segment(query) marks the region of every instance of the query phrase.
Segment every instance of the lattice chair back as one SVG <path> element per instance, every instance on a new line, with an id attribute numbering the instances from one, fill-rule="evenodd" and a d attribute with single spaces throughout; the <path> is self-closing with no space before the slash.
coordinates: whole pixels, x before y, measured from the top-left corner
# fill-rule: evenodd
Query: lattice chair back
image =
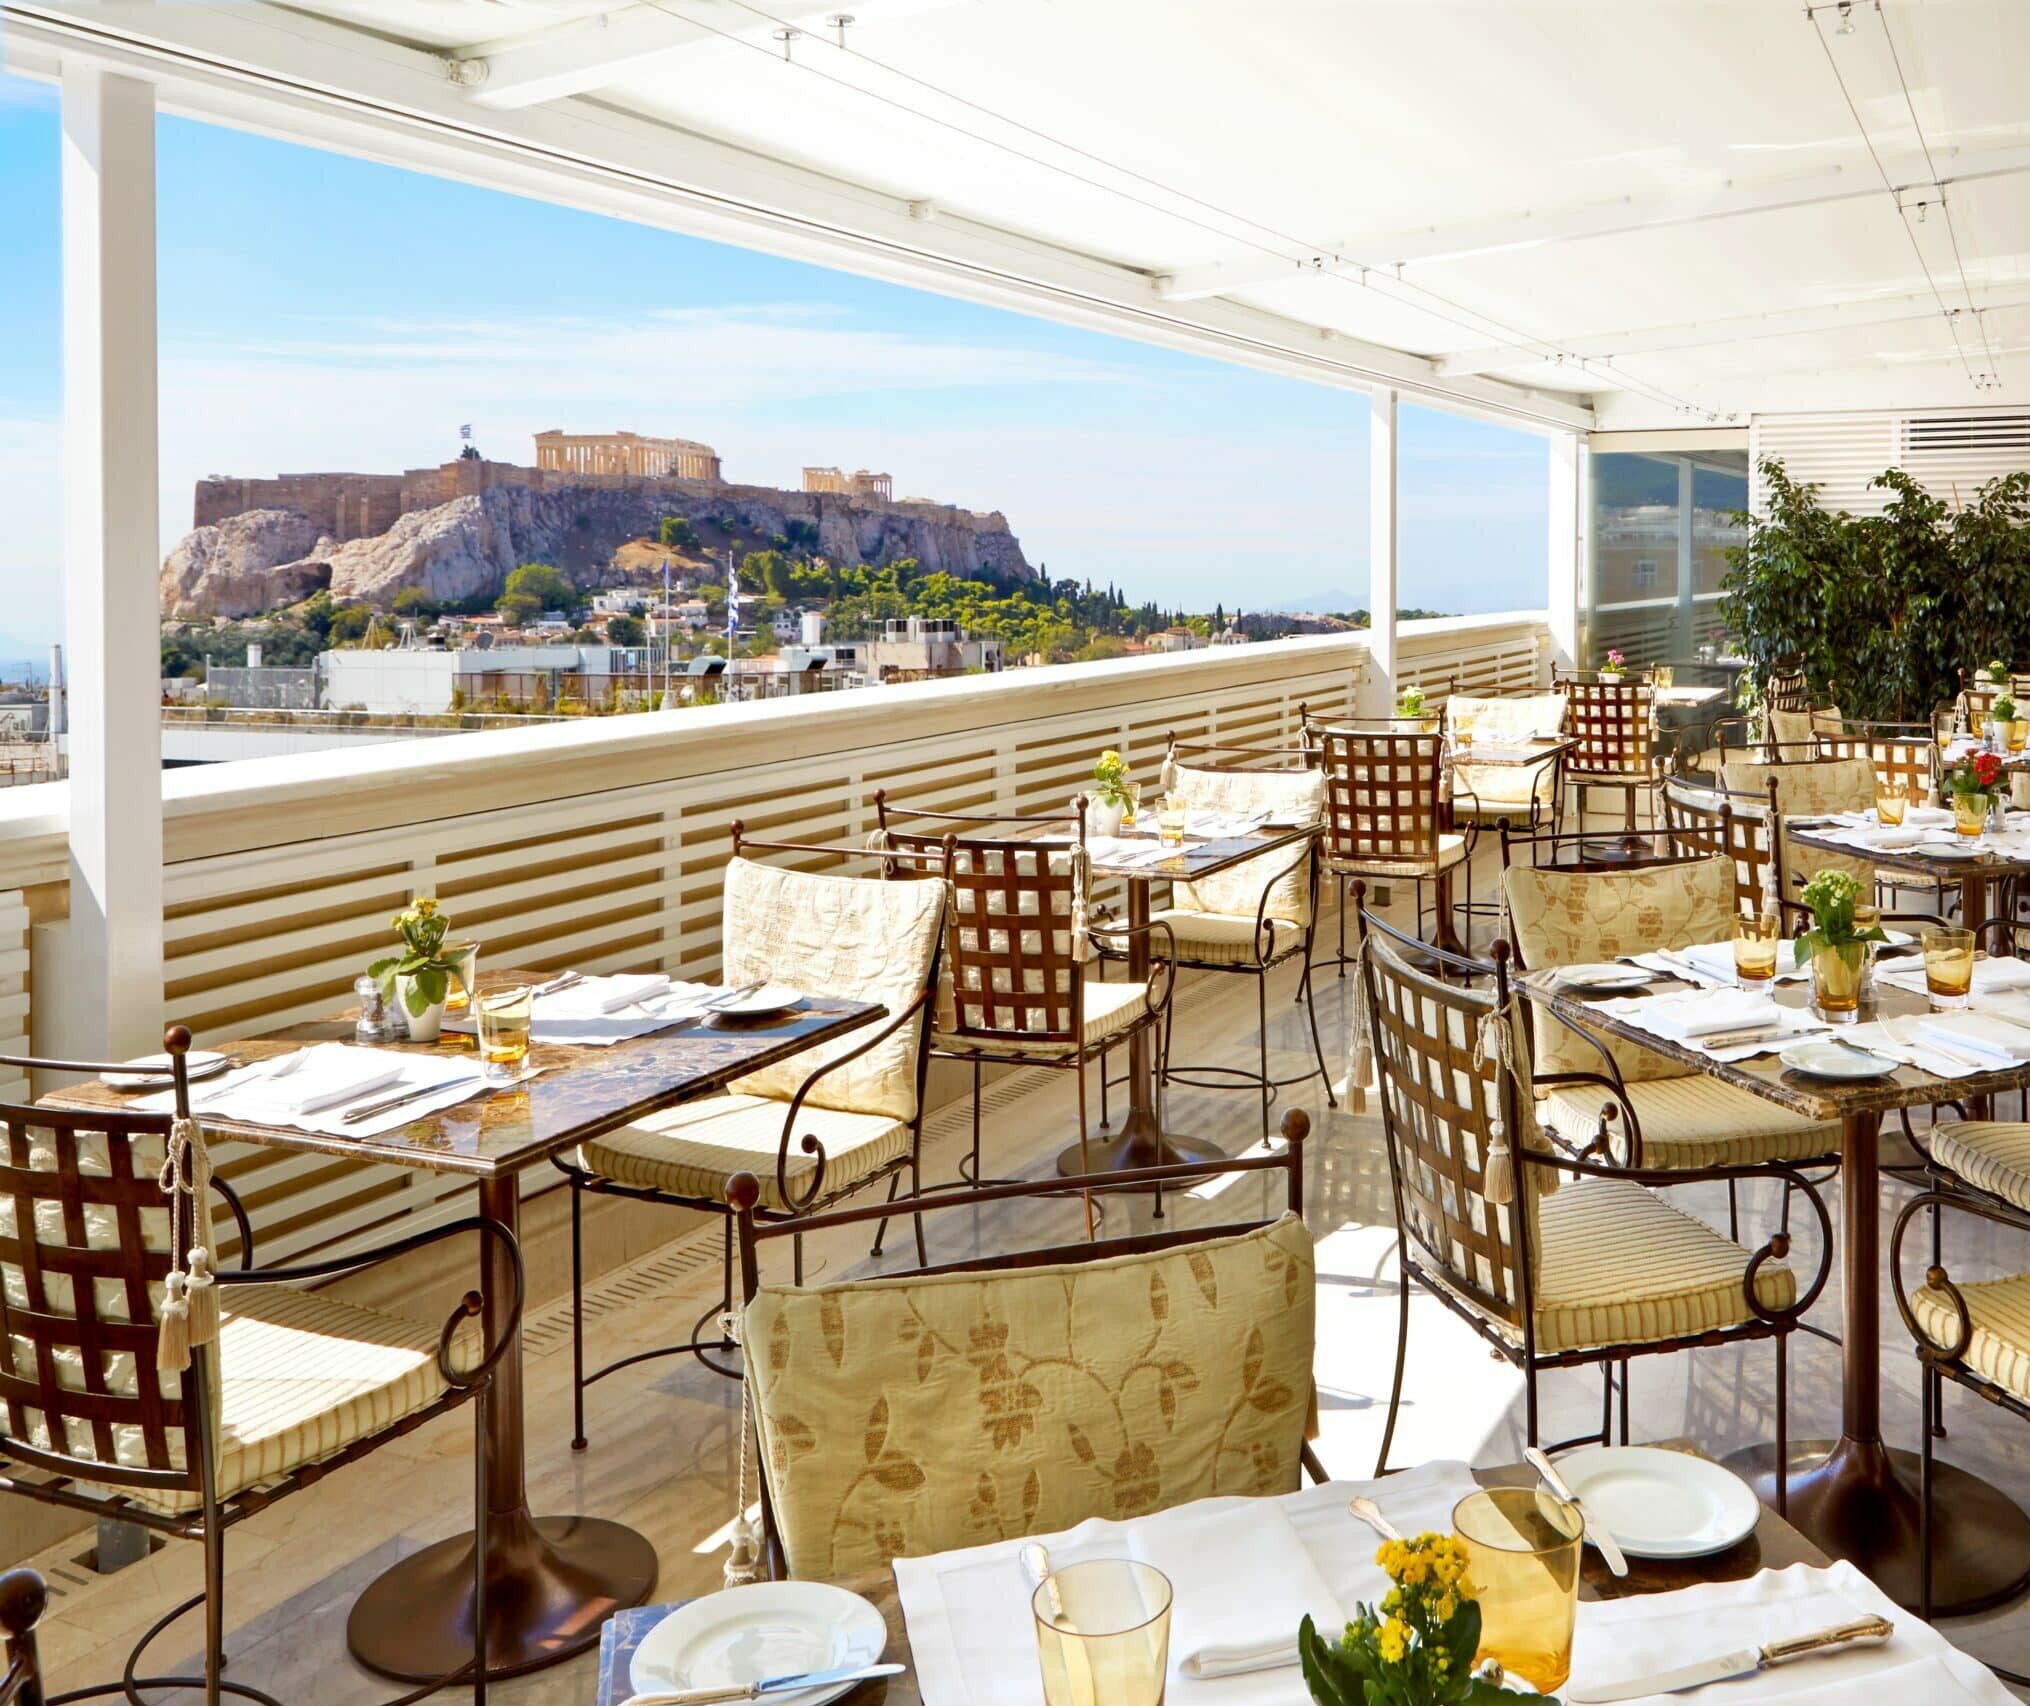
<path id="1" fill-rule="evenodd" d="M 1738 799 L 1722 789 L 1690 785 L 1674 779 L 1665 784 L 1663 803 L 1666 830 L 1672 853 L 1686 858 L 1723 855 L 1733 864 L 1735 907 L 1746 916 L 1762 912 L 1776 879 L 1772 868 L 1767 799 Z"/>
<path id="2" fill-rule="evenodd" d="M 1380 1099 L 1401 1232 L 1440 1281 L 1493 1317 L 1523 1330 L 1536 1280 L 1537 1210 L 1548 1172 L 1509 1160 L 1512 1189 L 1489 1191 L 1490 1156 L 1509 1145 L 1527 1117 L 1512 1073 L 1504 1067 L 1485 1030 L 1498 1012 L 1513 1023 L 1519 1040 L 1525 1029 L 1504 976 L 1490 992 L 1428 976 L 1409 965 L 1391 935 L 1370 925 L 1364 933 L 1363 969 Z"/>
<path id="3" fill-rule="evenodd" d="M 1793 712 L 1808 712 L 1811 708 L 1811 695 L 1806 670 L 1799 664 L 1778 664 L 1769 676 L 1764 695 L 1765 708 L 1772 711 Z"/>
<path id="4" fill-rule="evenodd" d="M 1938 750 L 1929 732 L 1906 725 L 1859 723 L 1849 720 L 1837 731 L 1820 728 L 1815 735 L 1817 755 L 1825 760 L 1867 758 L 1874 767 L 1877 790 L 1921 798 L 1929 796 L 1936 774 Z"/>
<path id="5" fill-rule="evenodd" d="M 187 1494 L 192 1507 L 202 1502 L 201 1458 L 195 1431 L 215 1389 L 215 1351 L 202 1347 L 180 1373 L 160 1366 L 160 1315 L 173 1262 L 171 1203 L 160 1182 L 172 1128 L 172 1116 L 106 1112 L 87 1115 L 0 1103 L 0 1338 L 7 1348 L 0 1374 L 0 1456 L 102 1485 Z M 174 1198 L 187 1244 L 189 1197 Z"/>
<path id="6" fill-rule="evenodd" d="M 939 1032 L 983 1044 L 1012 1040 L 1029 1043 L 1078 1041 L 1083 1021 L 1084 927 L 1083 839 L 1075 841 L 952 839 L 951 898 L 944 961 L 951 981 L 938 1022 Z M 902 851 L 942 843 L 893 829 L 890 843 Z"/>
<path id="7" fill-rule="evenodd" d="M 1321 769 L 1254 769 L 1178 764 L 1173 767 L 1173 788 L 1190 806 L 1238 814 L 1267 813 L 1273 822 L 1307 825 L 1319 823 L 1327 791 Z M 1265 915 L 1303 928 L 1312 922 L 1313 886 L 1304 861 L 1293 866 L 1286 849 L 1282 855 L 1250 860 L 1198 882 L 1175 884 L 1175 904 L 1183 911 L 1238 916 L 1253 916 L 1268 891 Z"/>
<path id="8" fill-rule="evenodd" d="M 1435 733 L 1374 733 L 1329 729 L 1322 732 L 1322 765 L 1326 782 L 1325 815 L 1328 858 L 1341 865 L 1409 865 L 1435 862 L 1439 853 L 1441 792 L 1443 784 L 1443 737 Z"/>
<path id="9" fill-rule="evenodd" d="M 1611 681 L 1576 677 L 1560 681 L 1559 690 L 1569 698 L 1568 731 L 1576 743 L 1566 762 L 1567 777 L 1646 777 L 1653 774 L 1656 724 L 1654 690 L 1646 675 Z"/>

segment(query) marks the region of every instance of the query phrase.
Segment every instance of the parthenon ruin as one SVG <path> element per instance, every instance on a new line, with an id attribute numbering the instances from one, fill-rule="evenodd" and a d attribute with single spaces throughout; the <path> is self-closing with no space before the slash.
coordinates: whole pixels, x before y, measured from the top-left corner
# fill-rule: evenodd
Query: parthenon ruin
<path id="1" fill-rule="evenodd" d="M 805 466 L 802 471 L 803 490 L 808 493 L 832 493 L 872 502 L 891 503 L 893 490 L 892 477 L 886 473 L 874 473 L 864 469 L 857 470 L 849 476 L 836 467 Z"/>
<path id="2" fill-rule="evenodd" d="M 710 446 L 689 440 L 647 437 L 626 431 L 604 434 L 566 434 L 557 428 L 534 434 L 538 468 L 547 471 L 674 478 L 717 483 L 722 477 L 719 456 Z"/>

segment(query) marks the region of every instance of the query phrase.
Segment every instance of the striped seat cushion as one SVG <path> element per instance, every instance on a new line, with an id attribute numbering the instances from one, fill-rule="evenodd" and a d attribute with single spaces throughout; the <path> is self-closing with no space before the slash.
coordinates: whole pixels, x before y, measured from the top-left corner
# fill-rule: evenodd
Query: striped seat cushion
<path id="1" fill-rule="evenodd" d="M 1545 1353 L 1596 1346 L 1651 1342 L 1739 1326 L 1753 1319 L 1742 1290 L 1750 1252 L 1642 1186 L 1618 1180 L 1590 1179 L 1540 1200 L 1540 1268 L 1536 1286 L 1536 1349 Z M 1786 1265 L 1770 1261 L 1757 1276 L 1757 1295 L 1764 1308 L 1783 1309 L 1795 1300 L 1795 1279 Z"/>
<path id="2" fill-rule="evenodd" d="M 1974 1330 L 1963 1359 L 1972 1370 L 2026 1402 L 2030 1402 L 2030 1273 L 1959 1285 Z M 1911 1294 L 1911 1311 L 1924 1333 L 1935 1342 L 1949 1346 L 1957 1339 L 1960 1317 L 1947 1295 L 1928 1286 Z"/>
<path id="3" fill-rule="evenodd" d="M 2010 1121 L 1963 1121 L 1937 1125 L 1930 1134 L 1929 1148 L 1934 1161 L 1969 1184 L 2021 1207 L 2030 1208 L 2030 1123 Z"/>
<path id="4" fill-rule="evenodd" d="M 1303 928 L 1285 920 L 1272 918 L 1267 921 L 1272 946 L 1264 955 L 1255 915 L 1243 917 L 1171 909 L 1153 913 L 1151 923 L 1168 923 L 1174 932 L 1178 959 L 1203 964 L 1255 964 L 1260 956 L 1271 960 L 1302 945 Z M 1151 952 L 1162 956 L 1166 946 L 1160 933 L 1151 940 Z"/>
<path id="5" fill-rule="evenodd" d="M 226 1287 L 220 1340 L 218 1497 L 225 1499 L 329 1456 L 429 1405 L 446 1391 L 435 1359 L 439 1325 L 415 1322 L 319 1293 L 272 1287 Z M 139 1504 L 170 1515 L 196 1509 L 201 1501 L 192 1493 L 111 1488 Z M 458 1366 L 471 1367 L 481 1343 L 475 1329 L 461 1333 L 453 1349 Z"/>
<path id="6" fill-rule="evenodd" d="M 1325 867 L 1333 873 L 1347 876 L 1426 877 L 1459 864 L 1467 856 L 1464 834 L 1441 834 L 1435 860 L 1395 860 L 1379 857 L 1327 855 Z"/>
<path id="7" fill-rule="evenodd" d="M 1816 1122 L 1750 1092 L 1701 1075 L 1631 1081 L 1623 1086 L 1641 1127 L 1644 1167 L 1692 1169 L 1780 1161 L 1797 1162 L 1838 1154 L 1840 1146 L 1839 1122 Z M 1553 1089 L 1540 1106 L 1542 1118 L 1562 1138 L 1580 1148 L 1593 1140 L 1608 1093 L 1597 1086 L 1564 1086 Z M 1618 1119 L 1610 1124 L 1616 1160 L 1628 1164 L 1625 1122 Z"/>
<path id="8" fill-rule="evenodd" d="M 1089 976 L 1083 982 L 1084 1023 L 1082 1033 L 1086 1046 L 1099 1045 L 1148 1015 L 1149 985 L 1137 983 L 1107 983 Z M 1030 1040 L 1009 1032 L 985 1037 L 936 1031 L 932 1038 L 935 1049 L 952 1054 L 1020 1054 L 1042 1059 L 1067 1057 L 1075 1051 L 1069 1040 Z"/>
<path id="9" fill-rule="evenodd" d="M 716 1204 L 724 1202 L 728 1183 L 735 1173 L 750 1172 L 760 1181 L 763 1208 L 785 1209 L 777 1175 L 788 1104 L 768 1098 L 728 1094 L 687 1103 L 649 1116 L 581 1146 L 577 1163 L 583 1170 L 622 1183 Z M 909 1151 L 911 1125 L 886 1115 L 817 1107 L 807 1102 L 798 1112 L 786 1171 L 793 1190 L 801 1191 L 818 1160 L 801 1149 L 802 1138 L 813 1134 L 824 1148 L 824 1184 L 827 1191 L 864 1179 Z"/>

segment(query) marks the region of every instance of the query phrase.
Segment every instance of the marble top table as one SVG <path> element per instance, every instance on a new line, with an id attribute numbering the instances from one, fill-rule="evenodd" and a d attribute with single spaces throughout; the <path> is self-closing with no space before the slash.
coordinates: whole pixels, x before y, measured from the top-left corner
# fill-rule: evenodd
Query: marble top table
<path id="1" fill-rule="evenodd" d="M 2030 836 L 2013 836 L 1997 842 L 1985 837 L 1973 842 L 1974 856 L 1941 856 L 1920 846 L 1901 849 L 1865 849 L 1841 838 L 1821 819 L 1784 818 L 1785 833 L 1795 845 L 1870 860 L 1877 868 L 1908 872 L 1927 882 L 1958 883 L 1961 893 L 1961 925 L 1977 931 L 1989 915 L 1988 896 L 1991 885 L 2008 878 L 2030 874 Z"/>
<path id="2" fill-rule="evenodd" d="M 1880 1428 L 1881 1349 L 1880 1128 L 1884 1113 L 2030 1086 L 2030 1064 L 1943 1079 L 1911 1066 L 1868 1080 L 1824 1080 L 1789 1070 L 1773 1055 L 1726 1062 L 1638 1027 L 1574 992 L 1557 989 L 1540 970 L 1519 979 L 1536 1003 L 1590 1031 L 1659 1052 L 1680 1064 L 1815 1120 L 1840 1122 L 1842 1138 L 1839 1240 L 1842 1294 L 1842 1427 L 1838 1440 L 1793 1442 L 1788 1492 L 1788 1519 L 1825 1551 L 1853 1562 L 1902 1605 L 1918 1603 L 1918 1455 L 1886 1446 Z M 1935 1606 L 1941 1615 L 1981 1609 L 2016 1595 L 2030 1579 L 2030 1519 L 2002 1490 L 1942 1461 L 1933 1470 L 1941 1536 L 1935 1570 Z M 1929 1011 L 1928 998 L 1883 984 L 1878 977 L 1860 1018 L 1913 1016 Z M 1774 1453 L 1760 1449 L 1744 1467 L 1766 1499 L 1774 1494 Z M 1807 981 L 1775 985 L 1771 997 L 1783 1006 L 1810 1006 Z M 1658 978 L 1655 990 L 1681 987 L 1672 979 Z"/>
<path id="3" fill-rule="evenodd" d="M 534 1043 L 529 1060 L 544 1076 L 417 1119 L 396 1131 L 364 1139 L 203 1116 L 208 1135 L 263 1145 L 474 1176 L 479 1210 L 519 1238 L 520 1171 L 651 1112 L 713 1092 L 735 1078 L 872 1022 L 886 1012 L 877 1004 L 808 996 L 788 1015 L 769 1021 L 709 1026 L 699 1019 L 606 1047 Z M 517 1674 L 555 1663 L 597 1642 L 602 1618 L 647 1600 L 658 1574 L 654 1547 L 644 1536 L 617 1522 L 582 1516 L 533 1517 L 526 1493 L 524 1383 L 518 1339 L 496 1370 L 488 1416 L 489 1626 L 489 1676 Z M 366 1588 L 348 1620 L 348 1643 L 363 1665 L 403 1680 L 428 1681 L 471 1661 L 472 1536 L 469 1532 L 424 1548 L 393 1566 Z M 319 1042 L 351 1041 L 355 1007 L 330 1018 L 216 1046 L 239 1059 L 256 1060 Z M 482 1285 L 487 1341 L 495 1343 L 514 1280 L 507 1254 L 489 1243 Z M 42 1098 L 46 1105 L 75 1109 L 119 1106 L 135 1095 L 93 1081 Z M 447 1032 L 438 1043 L 386 1045 L 438 1056 L 470 1053 L 474 1040 Z M 481 974 L 481 992 L 539 981 L 545 973 L 511 970 Z"/>

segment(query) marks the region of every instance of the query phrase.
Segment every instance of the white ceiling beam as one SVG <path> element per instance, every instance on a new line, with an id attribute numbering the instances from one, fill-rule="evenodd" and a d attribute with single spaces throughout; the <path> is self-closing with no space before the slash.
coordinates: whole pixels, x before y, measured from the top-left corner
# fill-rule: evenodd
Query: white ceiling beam
<path id="1" fill-rule="evenodd" d="M 1430 359 L 1228 302 L 1173 306 L 1152 301 L 1145 272 L 945 212 L 932 221 L 913 215 L 909 201 L 611 107 L 566 100 L 524 109 L 483 110 L 468 103 L 442 57 L 291 10 L 234 4 L 155 5 L 136 0 L 0 1 L 0 38 L 9 68 L 47 77 L 66 54 L 82 54 L 156 80 L 163 109 L 727 243 L 744 246 L 1346 389 L 1391 385 L 1426 402 L 1539 430 L 1590 430 L 1594 422 L 1589 398 L 1470 376 L 1441 382 Z"/>
<path id="2" fill-rule="evenodd" d="M 544 30 L 459 51 L 454 57 L 470 100 L 483 107 L 510 109 L 535 105 L 598 89 L 647 69 L 663 57 L 717 37 L 696 24 L 650 5 L 637 4 Z M 755 22 L 750 13 L 745 20 L 750 29 Z"/>
<path id="3" fill-rule="evenodd" d="M 1310 275 L 1341 274 L 1551 245 L 1814 206 L 1886 194 L 1872 164 L 1864 163 L 1793 178 L 1729 183 L 1714 190 L 1625 197 L 1558 210 L 1522 212 L 1483 220 L 1347 238 L 1309 255 L 1285 259 L 1257 253 L 1242 258 L 1177 269 L 1157 280 L 1157 295 L 1170 302 L 1196 301 Z M 2030 147 L 1939 153 L 1939 184 L 1944 187 L 2030 172 Z M 1934 186 L 1922 155 L 1884 159 L 1892 182 L 1918 196 Z"/>
<path id="4" fill-rule="evenodd" d="M 1595 359 L 1744 343 L 1766 338 L 1785 338 L 1939 318 L 1938 298 L 1928 290 L 1896 296 L 1878 296 L 1758 314 L 1539 340 L 1535 346 L 1491 345 L 1438 357 L 1434 364 L 1441 377 L 1462 377 L 1541 363 L 1546 342 L 1572 355 Z M 1973 294 L 1974 307 L 1983 315 L 2030 308 L 2030 293 L 2017 290 Z"/>

